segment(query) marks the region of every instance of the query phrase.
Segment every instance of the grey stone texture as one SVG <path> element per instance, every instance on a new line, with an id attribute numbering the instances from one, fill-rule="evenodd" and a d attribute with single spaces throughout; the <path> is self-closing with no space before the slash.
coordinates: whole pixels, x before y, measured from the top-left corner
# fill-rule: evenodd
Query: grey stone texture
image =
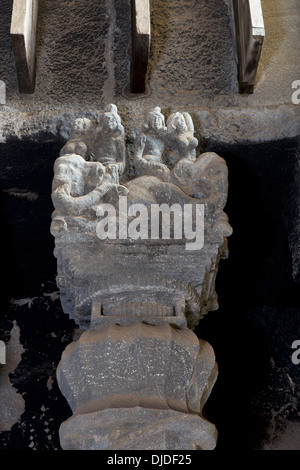
<path id="1" fill-rule="evenodd" d="M 123 87 L 129 84 L 129 74 L 130 62 L 131 35 L 130 18 L 130 0 L 105 1 L 89 0 L 83 4 L 65 1 L 57 5 L 48 0 L 40 0 L 37 59 L 37 88 L 33 100 L 37 103 L 47 96 L 55 103 L 68 99 L 74 102 L 94 98 L 110 100 L 114 99 L 113 93 L 121 94 Z M 155 100 L 169 97 L 170 87 L 166 90 L 167 84 L 176 83 L 184 87 L 181 93 L 208 94 L 231 91 L 235 80 L 233 64 L 235 60 L 230 28 L 231 20 L 224 0 L 185 2 L 154 0 L 151 4 L 151 19 L 152 47 L 150 63 L 151 88 L 160 90 Z M 211 26 L 212 37 L 208 37 L 204 28 L 209 22 Z M 11 5 L 7 4 L 3 15 L 9 18 Z M 186 34 L 178 36 L 178 28 L 184 29 Z M 231 61 L 225 59 L 229 51 Z M 196 43 L 198 52 L 195 57 L 195 47 Z"/>
<path id="2" fill-rule="evenodd" d="M 228 13 L 228 8 L 225 2 L 216 0 L 209 1 L 184 1 L 180 2 L 173 0 L 166 2 L 162 0 L 153 0 L 152 5 L 152 52 L 149 63 L 150 69 L 150 89 L 155 91 L 157 101 L 165 100 L 167 95 L 171 94 L 169 102 L 176 102 L 176 98 L 181 95 L 185 95 L 185 99 L 193 101 L 199 95 L 210 97 L 216 94 L 228 94 L 237 91 L 236 72 L 235 46 L 231 39 L 231 19 Z M 207 35 L 208 25 L 210 33 Z M 177 34 L 180 29 L 181 34 Z"/>
<path id="3" fill-rule="evenodd" d="M 204 341 L 199 341 L 194 333 L 187 328 L 181 329 L 172 324 L 152 325 L 144 323 L 136 323 L 132 325 L 121 325 L 115 324 L 96 330 L 85 331 L 78 340 L 67 347 L 63 354 L 57 373 L 59 385 L 70 405 L 74 414 L 87 413 L 109 408 L 118 408 L 142 406 L 148 408 L 171 409 L 186 413 L 191 412 L 200 414 L 214 384 L 217 376 L 217 368 L 212 348 Z"/>
<path id="4" fill-rule="evenodd" d="M 57 280 L 63 309 L 84 331 L 78 341 L 69 345 L 63 354 L 57 372 L 58 383 L 73 412 L 73 418 L 63 425 L 60 434 L 62 448 L 114 448 L 120 424 L 115 421 L 116 414 L 123 423 L 121 433 L 129 427 L 135 433 L 140 433 L 141 413 L 133 420 L 126 408 L 146 408 L 152 422 L 144 421 L 149 432 L 141 437 L 141 448 L 151 449 L 156 441 L 152 436 L 155 428 L 159 430 L 162 442 L 170 449 L 185 448 L 204 448 L 212 446 L 211 425 L 207 429 L 201 417 L 203 407 L 217 378 L 217 368 L 212 348 L 204 341 L 200 342 L 192 330 L 208 311 L 217 308 L 215 282 L 220 258 L 226 256 L 226 238 L 232 231 L 224 211 L 228 190 L 227 167 L 225 161 L 214 152 L 196 155 L 198 141 L 194 136 L 193 120 L 189 114 L 177 112 L 170 115 L 166 125 L 161 109 L 157 106 L 146 115 L 144 125 L 136 140 L 134 158 L 136 176 L 120 185 L 124 176 L 116 162 L 120 145 L 126 149 L 116 106 L 110 105 L 111 112 L 100 115 L 98 125 L 76 121 L 74 128 L 81 131 L 65 145 L 55 163 L 52 196 L 54 207 L 51 230 L 55 238 L 55 254 L 58 264 Z M 181 217 L 177 226 L 163 216 L 157 219 L 156 232 L 153 236 L 153 206 L 172 208 L 177 203 Z M 147 224 L 146 232 L 142 237 L 141 220 L 139 230 L 132 235 L 129 228 L 136 221 L 130 211 L 135 203 L 140 216 L 145 211 L 143 222 Z M 119 236 L 100 230 L 99 209 L 119 230 Z M 112 410 L 109 427 L 100 420 L 96 432 L 94 419 L 103 410 Z M 126 432 L 120 439 L 125 449 L 133 449 L 138 443 Z M 197 209 L 200 205 L 203 209 L 201 223 L 197 214 L 186 215 L 186 207 Z M 168 414 L 162 417 L 154 410 L 173 410 L 180 413 L 177 420 Z M 186 216 L 194 225 L 193 244 L 186 228 Z M 87 430 L 82 437 L 78 427 L 78 420 Z M 125 216 L 126 234 L 120 236 L 121 230 Z M 79 145 L 81 155 L 67 152 L 75 152 Z M 127 196 L 117 197 L 123 189 Z M 189 425 L 195 432 L 187 433 Z M 189 413 L 199 415 L 195 420 Z M 170 235 L 163 236 L 167 228 Z"/>
<path id="5" fill-rule="evenodd" d="M 12 374 L 21 360 L 21 356 L 24 350 L 19 341 L 19 337 L 20 331 L 15 322 L 11 333 L 11 337 L 6 347 L 6 364 L 0 364 L 0 388 L 1 392 L 0 409 L 0 432 L 10 430 L 13 425 L 18 421 L 25 409 L 25 403 L 23 398 L 13 386 L 10 380 L 10 374 Z"/>
<path id="6" fill-rule="evenodd" d="M 195 135 L 199 140 L 232 142 L 265 141 L 299 135 L 299 107 L 292 104 L 292 82 L 300 78 L 299 52 L 299 5 L 297 0 L 263 0 L 262 4 L 265 26 L 267 32 L 259 66 L 253 95 L 239 96 L 232 4 L 230 0 L 203 0 L 195 2 L 166 2 L 159 0 L 151 1 L 152 37 L 148 83 L 148 94 L 133 97 L 125 93 L 130 79 L 130 2 L 121 0 L 101 2 L 90 0 L 83 5 L 79 2 L 61 2 L 55 5 L 49 0 L 39 0 L 40 7 L 37 43 L 37 78 L 35 94 L 27 96 L 19 94 L 15 68 L 9 36 L 12 2 L 5 2 L 0 21 L 0 37 L 4 58 L 0 66 L 0 78 L 7 84 L 7 105 L 0 108 L 2 142 L 9 136 L 20 138 L 41 135 L 54 139 L 68 139 L 74 119 L 84 115 L 95 118 L 106 103 L 115 102 L 126 125 L 125 132 L 128 145 L 134 139 L 146 109 L 150 109 L 159 103 L 165 114 L 171 113 L 170 102 L 175 109 L 184 109 L 193 115 L 195 126 Z"/>
<path id="7" fill-rule="evenodd" d="M 133 309 L 136 302 L 138 306 L 143 295 L 145 306 L 160 305 L 161 309 L 157 308 L 157 314 L 160 321 L 164 319 L 163 306 L 171 307 L 172 321 L 187 322 L 192 329 L 208 311 L 217 309 L 217 295 L 215 291 L 215 280 L 220 259 L 227 256 L 226 242 L 218 247 L 206 245 L 203 250 L 187 252 L 184 244 L 166 245 L 161 242 L 154 244 L 149 243 L 127 244 L 103 243 L 95 237 L 94 242 L 82 243 L 74 237 L 74 243 L 64 242 L 62 237 L 54 250 L 58 261 L 58 275 L 57 280 L 60 290 L 63 309 L 84 329 L 89 328 L 93 302 L 101 302 L 103 313 L 101 320 L 105 322 L 112 314 L 119 322 L 129 322 L 128 316 L 145 318 L 154 323 L 158 319 L 145 310 Z M 132 305 L 125 316 L 127 304 Z"/>
<path id="8" fill-rule="evenodd" d="M 200 340 L 188 329 L 179 329 L 173 325 L 149 325 L 142 322 L 127 326 L 114 325 L 84 332 L 78 341 L 68 346 L 64 352 L 57 371 L 58 382 L 62 392 L 67 399 L 74 413 L 72 418 L 63 424 L 60 430 L 60 437 L 63 448 L 70 449 L 70 434 L 72 434 L 73 448 L 120 448 L 121 442 L 124 449 L 144 448 L 153 449 L 159 441 L 153 437 L 156 429 L 161 437 L 161 445 L 170 445 L 166 449 L 190 448 L 212 446 L 213 425 L 205 422 L 201 417 L 203 407 L 208 398 L 217 376 L 217 366 L 212 348 L 204 341 Z M 143 433 L 135 443 L 135 434 Z M 193 432 L 187 431 L 190 425 Z M 170 409 L 179 413 L 170 413 Z M 97 425 L 95 418 L 99 420 Z"/>
<path id="9" fill-rule="evenodd" d="M 224 211 L 228 188 L 228 173 L 225 161 L 213 152 L 202 154 L 196 159 L 197 140 L 193 135 L 193 122 L 188 114 L 177 113 L 169 116 L 167 128 L 164 124 L 164 116 L 157 107 L 146 116 L 144 128 L 136 139 L 135 170 L 137 177 L 126 181 L 126 175 L 120 173 L 113 180 L 111 171 L 115 169 L 119 146 L 125 146 L 122 136 L 114 137 L 115 129 L 111 133 L 103 132 L 103 124 L 94 125 L 95 131 L 89 139 L 89 130 L 81 137 L 93 151 L 98 161 L 87 161 L 80 155 L 64 153 L 69 150 L 69 142 L 65 145 L 55 163 L 52 191 L 52 198 L 55 209 L 52 217 L 51 232 L 55 238 L 55 253 L 58 263 L 57 283 L 60 289 L 63 308 L 81 327 L 89 329 L 94 303 L 101 305 L 103 321 L 116 316 L 123 322 L 133 321 L 134 317 L 156 322 L 174 316 L 172 320 L 184 324 L 186 318 L 189 327 L 193 328 L 208 311 L 217 308 L 217 297 L 214 286 L 219 260 L 227 255 L 226 238 L 232 231 Z M 160 235 L 164 220 L 157 222 L 157 240 L 153 235 L 152 207 L 166 205 L 170 208 L 177 203 L 181 209 L 181 237 L 174 238 L 175 226 L 168 217 L 169 240 Z M 112 221 L 120 230 L 121 218 L 126 217 L 126 233 L 125 237 L 99 235 L 100 218 L 98 212 L 101 207 L 104 216 L 108 203 L 113 210 Z M 129 232 L 131 221 L 129 211 L 133 204 L 142 204 L 147 213 L 147 237 L 133 238 Z M 195 228 L 194 242 L 189 242 L 185 231 L 186 223 L 185 204 L 196 210 L 200 203 L 204 211 L 202 231 L 195 213 L 190 216 Z M 122 209 L 119 196 L 126 195 L 126 208 Z M 88 159 L 93 156 L 92 152 L 83 156 Z M 201 230 L 203 241 L 197 239 Z M 139 306 L 142 299 L 143 309 Z M 117 108 L 110 105 L 117 113 Z"/>

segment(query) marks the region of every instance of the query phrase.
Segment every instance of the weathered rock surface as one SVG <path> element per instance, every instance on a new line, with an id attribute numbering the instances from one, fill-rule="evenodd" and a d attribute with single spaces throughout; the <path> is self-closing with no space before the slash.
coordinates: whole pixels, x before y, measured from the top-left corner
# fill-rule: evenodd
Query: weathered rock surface
<path id="1" fill-rule="evenodd" d="M 187 322 L 192 329 L 209 310 L 215 310 L 218 306 L 215 288 L 215 280 L 220 259 L 227 256 L 226 245 L 216 246 L 205 246 L 202 250 L 187 252 L 184 244 L 171 245 L 167 246 L 162 243 L 153 244 L 139 243 L 133 249 L 132 244 L 125 245 L 113 243 L 105 245 L 95 238 L 94 242 L 89 241 L 87 245 L 79 241 L 72 243 L 63 243 L 63 239 L 58 243 L 55 251 L 58 259 L 58 275 L 57 280 L 60 290 L 63 309 L 84 329 L 89 328 L 91 319 L 93 302 L 101 302 L 100 321 L 104 322 L 114 316 L 113 320 L 124 323 L 129 321 L 130 317 L 156 322 L 158 316 L 161 322 L 165 316 L 175 322 L 179 319 L 181 324 Z M 171 308 L 164 313 L 157 306 L 156 315 L 154 310 L 147 311 L 147 304 L 165 306 Z M 126 305 L 131 305 L 131 309 L 126 314 Z M 137 310 L 133 307 L 137 303 Z"/>
<path id="2" fill-rule="evenodd" d="M 202 416 L 202 411 L 217 377 L 217 366 L 212 348 L 207 342 L 200 340 L 188 329 L 180 329 L 171 325 L 161 325 L 153 326 L 142 323 L 128 326 L 113 325 L 96 330 L 89 330 L 83 333 L 78 341 L 68 346 L 64 352 L 57 371 L 58 382 L 62 392 L 67 399 L 73 411 L 74 415 L 60 426 L 60 439 L 63 449 L 94 450 L 106 449 L 139 450 L 213 449 L 216 445 L 217 433 L 214 425 L 206 421 Z"/>
<path id="3" fill-rule="evenodd" d="M 0 388 L 1 392 L 0 407 L 0 432 L 10 430 L 13 425 L 18 421 L 25 409 L 25 403 L 23 398 L 13 386 L 8 375 L 13 373 L 21 359 L 21 355 L 24 350 L 23 349 L 19 342 L 19 328 L 15 323 L 11 332 L 11 333 L 11 338 L 8 343 L 6 349 L 6 364 L 0 366 Z"/>
<path id="4" fill-rule="evenodd" d="M 60 440 L 64 450 L 173 450 L 214 450 L 217 438 L 217 432 L 215 427 L 204 419 L 194 414 L 188 414 L 170 410 L 148 409 L 137 407 L 135 408 L 124 408 L 105 410 L 84 415 L 80 414 L 63 423 L 60 429 Z"/>
<path id="5" fill-rule="evenodd" d="M 7 105 L 0 108 L 1 142 L 12 136 L 19 138 L 28 137 L 50 139 L 67 139 L 74 119 L 84 114 L 96 116 L 100 108 L 112 101 L 117 104 L 123 119 L 127 121 L 126 134 L 128 142 L 134 139 L 145 108 L 151 108 L 159 102 L 163 110 L 168 108 L 171 101 L 175 108 L 183 108 L 197 116 L 196 135 L 207 140 L 230 142 L 255 141 L 267 141 L 299 135 L 299 108 L 292 103 L 292 83 L 300 77 L 299 60 L 299 3 L 295 0 L 263 0 L 263 12 L 265 27 L 267 32 L 258 71 L 254 94 L 250 96 L 237 96 L 238 83 L 233 18 L 230 1 L 221 0 L 194 2 L 172 2 L 167 4 L 161 0 L 151 1 L 152 39 L 150 84 L 151 92 L 136 100 L 123 94 L 129 82 L 130 66 L 130 3 L 119 0 L 102 2 L 91 0 L 83 5 L 78 2 L 68 4 L 68 22 L 61 4 L 54 5 L 50 0 L 44 0 L 40 5 L 37 51 L 37 80 L 35 94 L 26 97 L 18 94 L 18 86 L 9 35 L 12 1 L 4 4 L 0 22 L 0 37 L 4 59 L 0 65 L 0 77 L 7 85 Z"/>
<path id="6" fill-rule="evenodd" d="M 123 182 L 123 172 L 127 165 L 123 129 L 115 105 L 109 105 L 114 110 L 99 117 L 100 125 L 90 124 L 94 131 L 85 130 L 80 138 L 85 150 L 82 156 L 74 154 L 79 144 L 77 139 L 74 147 L 72 139 L 65 145 L 55 163 L 52 191 L 52 198 L 55 209 L 52 217 L 51 232 L 55 238 L 55 254 L 58 264 L 57 282 L 60 289 L 63 308 L 82 328 L 89 328 L 92 319 L 94 328 L 96 319 L 92 317 L 98 307 L 99 320 L 103 323 L 119 321 L 126 323 L 144 319 L 153 323 L 171 321 L 184 327 L 186 318 L 188 328 L 193 328 L 208 311 L 217 308 L 217 298 L 214 285 L 220 258 L 226 257 L 226 238 L 232 231 L 224 211 L 228 189 L 228 173 L 225 161 L 214 152 L 197 155 L 198 140 L 194 136 L 194 128 L 191 116 L 187 113 L 176 112 L 170 116 L 165 127 L 165 117 L 157 106 L 146 115 L 144 124 L 136 140 L 134 156 L 136 178 L 131 178 L 128 169 Z M 106 132 L 105 118 L 108 114 L 114 120 Z M 143 217 L 143 221 L 135 218 L 137 211 Z M 140 228 L 132 234 L 131 225 Z M 158 211 L 155 219 L 154 208 L 161 212 L 161 219 Z M 118 158 L 121 147 L 123 156 Z M 67 150 L 71 144 L 71 154 Z M 199 215 L 202 206 L 202 219 Z M 171 222 L 171 210 L 174 218 Z"/>
<path id="7" fill-rule="evenodd" d="M 191 412 L 200 414 L 214 384 L 217 376 L 217 368 L 212 348 L 204 341 L 199 341 L 194 333 L 188 329 L 179 329 L 171 325 L 148 325 L 143 322 L 128 326 L 113 325 L 96 330 L 89 330 L 83 333 L 78 341 L 68 346 L 63 354 L 57 373 L 60 389 L 68 401 L 74 414 L 87 413 L 109 408 L 118 408 L 142 406 L 148 408 L 171 409 L 187 413 Z"/>

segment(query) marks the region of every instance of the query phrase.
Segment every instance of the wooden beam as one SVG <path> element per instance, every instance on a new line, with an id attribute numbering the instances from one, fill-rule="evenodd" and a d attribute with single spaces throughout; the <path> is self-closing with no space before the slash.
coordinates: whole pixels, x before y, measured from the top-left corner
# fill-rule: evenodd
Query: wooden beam
<path id="1" fill-rule="evenodd" d="M 253 93 L 255 80 L 265 34 L 265 30 L 261 4 L 261 0 L 234 0 L 234 9 L 236 33 L 238 60 L 238 68 L 240 93 Z"/>
<path id="2" fill-rule="evenodd" d="M 35 61 L 36 38 L 38 9 L 38 0 L 14 0 L 10 32 L 12 45 L 16 66 L 20 93 L 33 93 L 35 85 Z"/>
<path id="3" fill-rule="evenodd" d="M 150 13 L 150 0 L 131 0 L 132 45 L 131 68 L 131 84 L 130 88 L 132 93 L 144 93 L 146 90 L 146 78 L 148 67 L 148 63 L 150 47 L 151 32 Z"/>

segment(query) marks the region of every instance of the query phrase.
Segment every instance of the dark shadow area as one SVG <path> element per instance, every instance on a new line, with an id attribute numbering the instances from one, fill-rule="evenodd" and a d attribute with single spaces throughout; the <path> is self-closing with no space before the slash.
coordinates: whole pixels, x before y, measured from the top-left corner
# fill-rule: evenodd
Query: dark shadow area
<path id="1" fill-rule="evenodd" d="M 53 208 L 51 198 L 51 189 L 53 174 L 53 164 L 63 143 L 59 142 L 42 143 L 16 140 L 0 145 L 0 187 L 1 239 L 2 253 L 0 271 L 1 292 L 0 303 L 0 338 L 7 343 L 10 338 L 13 321 L 20 329 L 20 342 L 24 350 L 21 361 L 14 372 L 9 376 L 12 384 L 25 401 L 25 412 L 11 430 L 0 433 L 0 450 L 60 450 L 58 431 L 60 423 L 70 416 L 70 408 L 59 390 L 56 381 L 56 369 L 64 349 L 72 340 L 72 335 L 75 325 L 62 311 L 55 281 L 56 273 L 56 260 L 53 255 L 54 240 L 49 230 Z"/>
<path id="2" fill-rule="evenodd" d="M 56 272 L 56 261 L 53 256 L 54 240 L 49 230 L 53 208 L 51 197 L 51 189 L 53 173 L 53 163 L 58 154 L 62 142 L 41 144 L 35 142 L 22 140 L 0 145 L 0 210 L 2 226 L 1 235 L 1 244 L 3 253 L 0 270 L 3 290 L 0 300 L 13 298 L 30 297 L 34 296 L 42 286 L 53 280 Z"/>
<path id="3" fill-rule="evenodd" d="M 299 212 L 295 209 L 299 204 L 299 198 L 292 190 L 297 172 L 299 143 L 296 139 L 260 144 L 225 146 L 210 144 L 205 151 L 215 151 L 226 160 L 229 170 L 229 194 L 226 209 L 234 233 L 229 239 L 229 259 L 221 261 L 216 284 L 219 301 L 219 310 L 209 314 L 199 325 L 196 332 L 198 336 L 207 340 L 214 347 L 219 367 L 219 377 L 206 407 L 207 417 L 215 423 L 219 432 L 218 449 L 223 450 L 234 447 L 245 450 L 258 449 L 267 441 L 270 424 L 273 417 L 283 418 L 296 416 L 299 409 L 299 398 L 295 397 L 290 381 L 299 385 L 299 372 L 291 360 L 291 345 L 297 335 L 300 308 L 299 285 L 293 279 L 292 259 L 289 242 L 289 233 L 293 227 L 299 226 Z M 285 415 L 280 417 L 280 408 L 285 409 Z"/>

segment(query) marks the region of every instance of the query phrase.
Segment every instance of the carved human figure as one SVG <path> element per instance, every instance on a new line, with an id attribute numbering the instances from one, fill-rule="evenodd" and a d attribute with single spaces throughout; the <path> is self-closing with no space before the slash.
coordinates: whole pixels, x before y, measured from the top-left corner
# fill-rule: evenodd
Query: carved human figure
<path id="1" fill-rule="evenodd" d="M 165 120 L 160 108 L 155 106 L 147 115 L 143 131 L 138 136 L 136 140 L 134 157 L 136 174 L 139 176 L 144 175 L 156 176 L 165 181 L 169 181 L 170 171 L 168 168 L 163 162 L 163 155 L 166 145 L 165 139 L 166 133 Z"/>
<path id="2" fill-rule="evenodd" d="M 115 183 L 119 184 L 119 177 L 123 174 L 125 167 L 126 152 L 124 134 L 124 128 L 121 123 L 121 119 L 116 106 L 111 104 L 106 107 L 101 117 L 100 123 L 96 128 L 95 134 L 94 153 L 96 161 L 101 163 L 107 167 Z"/>
<path id="3" fill-rule="evenodd" d="M 198 145 L 198 140 L 194 136 L 194 128 L 191 116 L 185 112 L 175 112 L 170 115 L 167 120 L 167 132 L 166 139 L 168 147 L 171 151 L 169 156 L 171 164 L 176 164 L 180 159 L 185 158 L 191 160 L 196 160 L 196 148 Z"/>
<path id="4" fill-rule="evenodd" d="M 77 118 L 74 122 L 71 131 L 69 139 L 63 147 L 60 152 L 60 156 L 68 154 L 75 154 L 80 156 L 87 160 L 89 158 L 91 147 L 92 130 L 94 125 L 92 121 L 86 118 Z"/>
<path id="5" fill-rule="evenodd" d="M 193 196 L 194 192 L 192 177 L 192 170 L 196 157 L 196 148 L 198 144 L 198 140 L 194 136 L 194 128 L 191 116 L 185 112 L 175 112 L 168 117 L 167 124 L 167 133 L 166 140 L 169 151 L 168 156 L 169 163 L 172 169 L 171 171 L 170 180 L 171 181 L 182 189 L 188 195 Z"/>
<path id="6" fill-rule="evenodd" d="M 212 213 L 217 214 L 223 212 L 227 200 L 228 188 L 228 169 L 225 160 L 214 152 L 205 152 L 195 161 L 192 172 L 192 176 L 194 191 L 194 197 L 206 201 L 209 208 Z"/>
<path id="7" fill-rule="evenodd" d="M 51 232 L 55 234 L 68 229 L 69 225 L 83 228 L 87 228 L 88 222 L 95 220 L 97 206 L 101 203 L 102 197 L 109 192 L 112 200 L 116 199 L 121 195 L 126 195 L 128 191 L 125 187 L 115 184 L 112 176 L 105 166 L 98 162 L 87 162 L 81 156 L 74 154 L 69 154 L 58 158 L 55 162 L 54 167 L 54 175 L 52 187 L 52 199 L 55 210 L 52 216 Z"/>

